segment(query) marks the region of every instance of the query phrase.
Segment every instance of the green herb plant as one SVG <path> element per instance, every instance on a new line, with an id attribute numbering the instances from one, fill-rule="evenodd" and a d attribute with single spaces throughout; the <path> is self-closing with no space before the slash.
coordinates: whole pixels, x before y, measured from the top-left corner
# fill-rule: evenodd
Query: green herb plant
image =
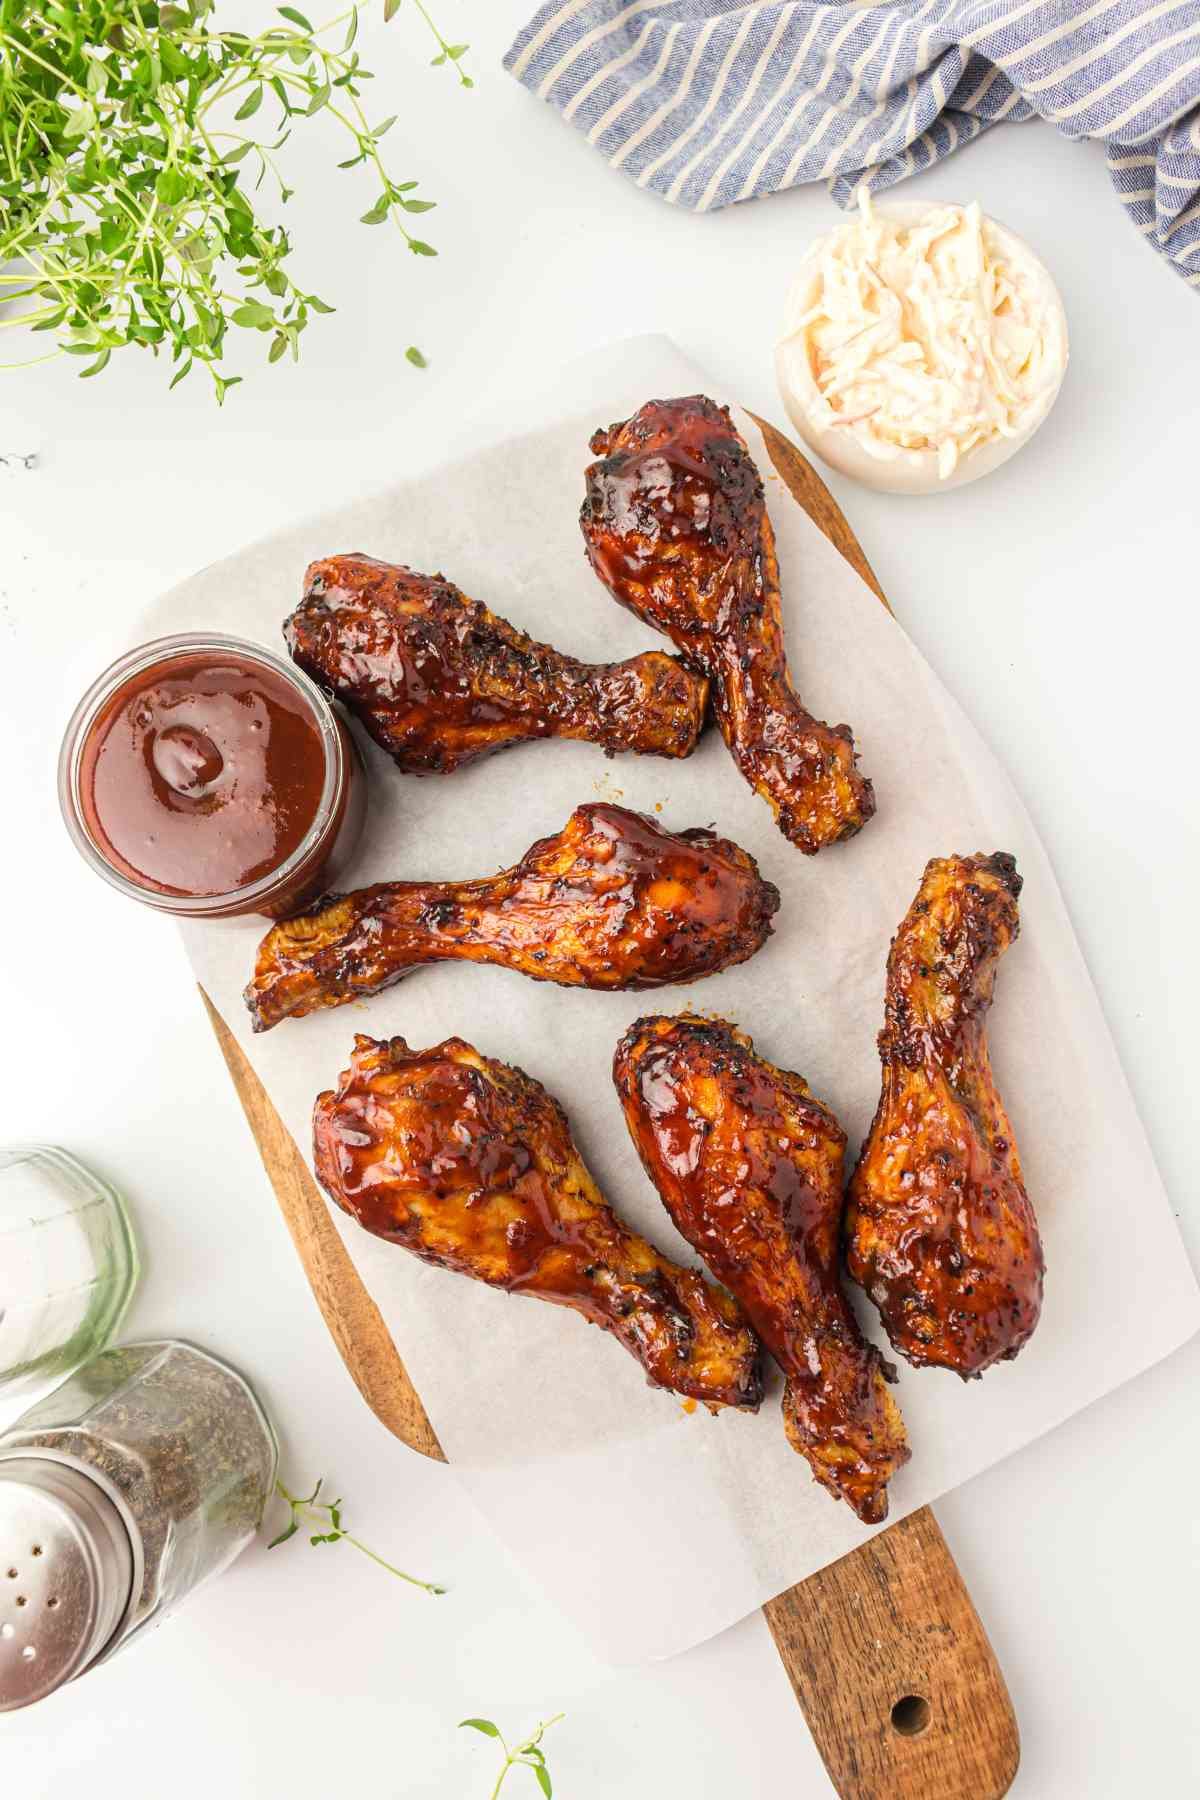
<path id="1" fill-rule="evenodd" d="M 114 351 L 137 346 L 170 356 L 173 388 L 198 365 L 211 377 L 218 402 L 242 378 L 220 370 L 231 328 L 261 334 L 269 363 L 297 352 L 310 316 L 334 309 L 292 277 L 290 235 L 258 215 L 255 196 L 265 182 L 281 203 L 292 197 L 278 157 L 297 123 L 323 112 L 349 140 L 342 170 L 366 169 L 375 190 L 363 224 L 395 223 L 412 255 L 431 258 L 437 251 L 409 225 L 436 203 L 418 196 L 416 179 L 396 180 L 385 166 L 379 144 L 396 120 L 367 112 L 362 89 L 372 78 L 354 47 L 361 18 L 356 4 L 316 28 L 292 5 L 279 6 L 281 23 L 256 36 L 212 25 L 211 0 L 0 0 L 0 331 L 21 326 L 53 335 L 58 353 L 86 359 L 85 378 L 104 370 Z M 439 46 L 433 63 L 451 68 L 464 88 L 473 85 L 461 62 L 469 46 L 446 42 L 420 0 L 412 0 Z M 392 18 L 402 0 L 384 0 L 384 19 Z M 414 345 L 405 354 L 416 367 L 426 362 Z M 39 354 L 0 368 L 48 360 Z"/>
<path id="2" fill-rule="evenodd" d="M 505 1754 L 505 1759 L 491 1793 L 490 1800 L 496 1800 L 510 1770 L 516 1766 L 526 1766 L 532 1770 L 543 1795 L 549 1800 L 553 1792 L 552 1782 L 540 1744 L 545 1731 L 566 1716 L 560 1713 L 540 1723 L 525 1740 L 510 1749 L 498 1728 L 492 1721 L 481 1718 L 469 1718 L 460 1722 L 459 1728 L 470 1728 L 488 1737 L 498 1740 Z"/>
<path id="3" fill-rule="evenodd" d="M 300 1497 L 294 1495 L 277 1479 L 275 1492 L 290 1508 L 290 1518 L 284 1529 L 267 1545 L 271 1550 L 290 1539 L 306 1526 L 319 1526 L 323 1528 L 310 1534 L 309 1541 L 312 1546 L 330 1545 L 345 1541 L 391 1574 L 434 1595 L 442 1595 L 447 1591 L 444 1587 L 418 1579 L 391 1564 L 347 1531 L 343 1523 L 341 1499 L 328 1503 L 318 1500 L 324 1480 L 318 1480 L 311 1495 Z"/>

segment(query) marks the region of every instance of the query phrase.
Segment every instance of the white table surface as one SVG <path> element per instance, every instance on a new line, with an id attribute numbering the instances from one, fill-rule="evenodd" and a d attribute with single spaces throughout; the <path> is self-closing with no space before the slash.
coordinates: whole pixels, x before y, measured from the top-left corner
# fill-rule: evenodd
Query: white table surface
<path id="1" fill-rule="evenodd" d="M 131 354 L 83 388 L 65 360 L 2 380 L 0 450 L 38 450 L 37 472 L 0 475 L 0 604 L 9 857 L 0 902 L 4 976 L 0 1140 L 56 1140 L 94 1163 L 134 1202 L 147 1266 L 130 1325 L 140 1334 L 179 1333 L 225 1351 L 252 1373 L 279 1424 L 288 1479 L 330 1478 L 355 1528 L 384 1554 L 451 1587 L 441 1600 L 395 1584 L 348 1548 L 254 1550 L 144 1646 L 0 1728 L 0 1768 L 7 1793 L 57 1800 L 83 1779 L 96 1799 L 255 1800 L 361 1792 L 423 1800 L 483 1800 L 494 1778 L 493 1747 L 455 1723 L 482 1712 L 516 1733 L 563 1709 L 546 1749 L 565 1800 L 830 1792 L 759 1615 L 670 1665 L 608 1670 L 528 1586 L 446 1472 L 391 1441 L 361 1403 L 320 1321 L 202 1015 L 172 926 L 112 894 L 75 859 L 55 813 L 53 762 L 65 714 L 90 676 L 128 644 L 135 613 L 166 584 L 334 497 L 393 480 L 521 424 L 528 390 L 544 392 L 558 363 L 614 335 L 664 329 L 712 372 L 714 388 L 780 420 L 770 353 L 785 287 L 803 245 L 836 217 L 824 190 L 808 190 L 697 219 L 636 191 L 498 67 L 524 6 L 438 0 L 442 29 L 473 41 L 474 92 L 456 89 L 409 11 L 360 35 L 378 112 L 403 112 L 388 142 L 394 168 L 442 203 L 423 223 L 440 259 L 411 259 L 390 232 L 358 227 L 365 193 L 319 125 L 295 142 L 299 193 L 287 211 L 307 279 L 340 310 L 311 328 L 299 367 L 259 368 L 218 413 L 199 381 L 167 395 L 161 368 Z M 1200 1249 L 1200 1205 L 1194 1193 L 1197 824 L 1195 799 L 1198 303 L 1120 216 L 1099 153 L 1033 125 L 998 131 L 907 191 L 981 203 L 1031 239 L 1059 278 L 1072 328 L 1072 368 L 1052 421 L 1012 465 L 975 487 L 927 501 L 876 496 L 831 479 L 902 621 L 1004 759 L 1045 836 L 1193 1257 Z M 1194 1620 L 1200 1607 L 1198 1343 L 938 1505 L 937 1513 L 1005 1668 L 1022 1726 L 1021 1800 L 1122 1800 L 1139 1792 L 1186 1793 L 1200 1780 Z M 431 359 L 423 375 L 402 360 L 411 341 Z M 1129 1256 L 1139 1253 L 1135 1195 L 1130 1198 Z"/>

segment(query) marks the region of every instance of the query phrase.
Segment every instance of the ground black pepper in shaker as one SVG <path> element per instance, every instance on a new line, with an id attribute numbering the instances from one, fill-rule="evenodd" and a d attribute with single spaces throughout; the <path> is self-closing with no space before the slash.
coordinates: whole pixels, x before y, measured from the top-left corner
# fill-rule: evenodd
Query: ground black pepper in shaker
<path id="1" fill-rule="evenodd" d="M 252 1541 L 273 1488 L 278 1453 L 272 1428 L 245 1379 L 210 1354 L 180 1342 L 155 1342 L 109 1350 L 89 1362 L 0 1436 L 0 1711 L 28 1705 L 113 1653 L 152 1621 L 158 1621 L 203 1581 L 224 1569 Z"/>

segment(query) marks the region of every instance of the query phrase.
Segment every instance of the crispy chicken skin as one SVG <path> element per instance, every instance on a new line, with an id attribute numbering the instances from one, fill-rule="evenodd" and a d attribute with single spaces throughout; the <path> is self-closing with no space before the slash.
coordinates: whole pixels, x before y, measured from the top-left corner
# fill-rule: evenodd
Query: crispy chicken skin
<path id="1" fill-rule="evenodd" d="M 732 1299 L 694 1272 L 675 1265 L 625 1225 L 605 1203 L 572 1140 L 565 1112 L 537 1081 L 454 1037 L 428 1050 L 412 1050 L 400 1036 L 380 1042 L 360 1034 L 336 1090 L 320 1094 L 314 1108 L 314 1159 L 317 1176 L 332 1199 L 370 1232 L 405 1247 L 426 1261 L 497 1287 L 575 1308 L 584 1318 L 612 1333 L 641 1364 L 651 1385 L 665 1387 L 716 1408 L 726 1405 L 755 1410 L 761 1398 L 760 1347 Z"/>
<path id="2" fill-rule="evenodd" d="M 321 559 L 308 567 L 303 600 L 283 626 L 290 655 L 309 675 L 346 705 L 404 772 L 447 772 L 517 742 L 554 736 L 592 741 L 611 751 L 633 751 L 678 758 L 693 752 L 704 722 L 708 684 L 674 658 L 655 650 L 612 664 L 586 664 L 528 637 L 440 575 L 431 576 L 356 553 Z"/>
<path id="3" fill-rule="evenodd" d="M 913 1364 L 945 1367 L 965 1378 L 980 1375 L 998 1360 L 1015 1357 L 1035 1329 L 1041 1312 L 1044 1262 L 1036 1220 L 1025 1190 L 1012 1130 L 993 1080 L 984 1028 L 999 960 L 1017 934 L 1021 880 L 1011 855 L 978 853 L 929 861 L 917 897 L 893 939 L 887 965 L 885 1025 L 878 1039 L 883 1072 L 880 1102 L 850 1186 L 845 1226 L 849 1270 L 877 1305 L 893 1346 Z"/>
<path id="4" fill-rule="evenodd" d="M 630 420 L 595 433 L 589 446 L 600 459 L 588 468 L 581 525 L 592 567 L 616 600 L 670 637 L 692 667 L 709 678 L 719 727 L 746 781 L 771 805 L 782 833 L 806 854 L 856 833 L 876 809 L 871 783 L 857 772 L 853 737 L 847 725 L 829 726 L 811 717 L 793 689 L 785 653 L 776 551 L 758 472 L 727 409 L 701 395 L 646 404 Z"/>
<path id="5" fill-rule="evenodd" d="M 607 803 L 577 807 L 560 833 L 536 842 L 517 865 L 485 879 L 459 882 L 382 884 L 327 899 L 313 912 L 277 925 L 263 938 L 245 1000 L 256 1030 L 378 992 L 421 964 L 452 958 L 494 964 L 558 985 L 599 989 L 644 989 L 697 979 L 748 959 L 766 942 L 779 901 L 778 889 L 761 879 L 752 856 L 709 830 L 668 831 L 648 817 Z"/>
<path id="6" fill-rule="evenodd" d="M 734 1296 L 786 1376 L 782 1415 L 789 1441 L 808 1461 L 819 1484 L 870 1524 L 887 1516 L 889 1478 L 909 1457 L 903 1422 L 886 1382 L 894 1373 L 861 1334 L 841 1287 L 838 1265 L 845 1133 L 798 1075 L 776 1067 L 755 1053 L 750 1039 L 721 1020 L 657 1016 L 637 1020 L 616 1048 L 614 1078 L 634 1143 L 677 1228 Z"/>

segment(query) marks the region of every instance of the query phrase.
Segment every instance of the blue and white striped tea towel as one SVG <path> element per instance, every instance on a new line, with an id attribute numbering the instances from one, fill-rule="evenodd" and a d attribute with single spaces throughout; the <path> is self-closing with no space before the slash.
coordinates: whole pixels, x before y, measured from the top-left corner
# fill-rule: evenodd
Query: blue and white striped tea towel
<path id="1" fill-rule="evenodd" d="M 993 124 L 1041 116 L 1069 136 L 1104 139 L 1113 184 L 1134 225 L 1193 287 L 1200 288 L 1200 2 L 1161 0 L 900 0 L 868 7 L 795 0 L 744 5 L 731 0 L 549 0 L 512 45 L 504 64 L 534 93 L 554 105 L 617 168 L 670 201 L 700 212 L 822 178 L 843 206 L 861 181 L 879 191 L 947 156 Z"/>

